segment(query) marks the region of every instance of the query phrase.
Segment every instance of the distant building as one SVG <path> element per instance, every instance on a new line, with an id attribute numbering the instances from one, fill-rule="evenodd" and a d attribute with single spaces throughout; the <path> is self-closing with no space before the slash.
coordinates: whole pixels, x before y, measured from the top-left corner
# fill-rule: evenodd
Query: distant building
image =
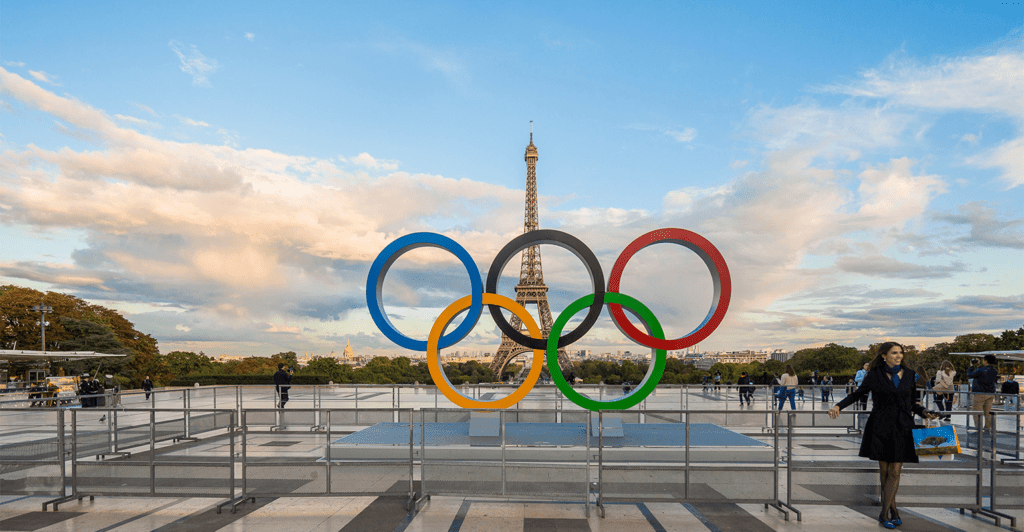
<path id="1" fill-rule="evenodd" d="M 749 350 L 743 351 L 736 351 L 724 353 L 720 353 L 715 355 L 718 361 L 722 363 L 739 364 L 747 364 L 757 362 L 766 362 L 770 355 L 768 352 L 756 352 Z"/>
<path id="2" fill-rule="evenodd" d="M 718 358 L 707 356 L 695 360 L 694 365 L 697 369 L 706 371 L 719 362 Z"/>
<path id="3" fill-rule="evenodd" d="M 791 352 L 779 349 L 775 349 L 771 354 L 771 359 L 778 361 L 783 363 L 787 361 L 793 356 L 793 352 Z"/>

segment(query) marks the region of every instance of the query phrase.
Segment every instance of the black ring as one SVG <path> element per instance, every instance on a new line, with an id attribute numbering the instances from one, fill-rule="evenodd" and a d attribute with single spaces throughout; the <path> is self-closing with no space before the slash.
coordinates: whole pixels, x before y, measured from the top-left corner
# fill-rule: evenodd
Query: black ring
<path id="1" fill-rule="evenodd" d="M 559 348 L 575 343 L 592 328 L 600 315 L 604 303 L 605 281 L 599 261 L 591 249 L 579 239 L 565 232 L 547 229 L 530 231 L 512 240 L 501 249 L 494 259 L 488 273 L 485 292 L 497 294 L 497 286 L 501 273 L 509 261 L 522 250 L 535 245 L 544 244 L 553 244 L 570 251 L 584 263 L 592 279 L 594 287 L 594 301 L 580 325 L 570 333 L 559 337 L 557 344 Z M 546 350 L 547 346 L 546 340 L 529 337 L 514 329 L 502 314 L 498 306 L 488 305 L 493 319 L 501 331 L 512 340 L 526 348 Z"/>

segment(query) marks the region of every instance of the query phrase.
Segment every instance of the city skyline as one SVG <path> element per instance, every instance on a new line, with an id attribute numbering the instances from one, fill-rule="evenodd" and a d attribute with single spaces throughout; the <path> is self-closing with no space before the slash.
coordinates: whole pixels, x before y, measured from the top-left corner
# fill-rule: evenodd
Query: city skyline
<path id="1" fill-rule="evenodd" d="M 917 345 L 947 341 L 960 334 L 1016 329 L 1024 325 L 1024 209 L 1024 53 L 1020 7 L 996 4 L 954 8 L 888 4 L 769 6 L 754 2 L 696 7 L 657 3 L 642 7 L 573 5 L 483 6 L 467 11 L 457 4 L 361 6 L 212 4 L 4 5 L 0 77 L 0 283 L 65 292 L 117 310 L 160 342 L 160 348 L 232 355 L 336 351 L 349 340 L 357 353 L 402 352 L 379 333 L 367 313 L 364 292 L 370 262 L 390 240 L 412 231 L 437 231 L 463 244 L 484 273 L 499 248 L 522 232 L 525 171 L 522 153 L 534 120 L 541 227 L 569 231 L 593 249 L 606 272 L 630 240 L 660 226 L 699 232 L 719 248 L 729 265 L 734 287 L 729 313 L 701 350 L 796 349 L 832 342 L 860 347 L 889 338 Z M 685 250 L 659 245 L 640 252 L 627 269 L 622 290 L 649 306 L 673 338 L 699 325 L 711 299 L 710 278 L 699 259 Z M 424 339 L 440 309 L 469 292 L 465 272 L 445 254 L 419 249 L 397 262 L 384 286 L 385 305 L 393 321 L 408 335 Z M 589 290 L 585 270 L 571 253 L 547 245 L 541 252 L 553 315 Z M 568 350 L 641 350 L 616 330 L 606 312 L 592 331 Z M 487 314 L 454 350 L 494 350 L 502 336 Z M 513 298 L 518 261 L 511 261 L 498 291 Z"/>

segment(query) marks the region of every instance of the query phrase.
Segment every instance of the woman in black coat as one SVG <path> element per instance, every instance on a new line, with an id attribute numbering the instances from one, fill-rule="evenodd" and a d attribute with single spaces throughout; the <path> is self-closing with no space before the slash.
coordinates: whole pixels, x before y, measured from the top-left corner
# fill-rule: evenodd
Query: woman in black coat
<path id="1" fill-rule="evenodd" d="M 882 511 L 878 519 L 885 528 L 892 529 L 902 524 L 896 505 L 895 499 L 898 489 L 903 462 L 918 463 L 912 435 L 914 424 L 914 414 L 931 419 L 937 417 L 934 413 L 927 412 L 919 403 L 915 374 L 913 370 L 902 365 L 903 349 L 899 343 L 887 342 L 880 345 L 876 356 L 860 387 L 828 411 L 831 418 L 835 419 L 843 408 L 855 403 L 870 392 L 873 400 L 873 406 L 863 433 L 860 456 L 878 461 L 882 498 Z"/>

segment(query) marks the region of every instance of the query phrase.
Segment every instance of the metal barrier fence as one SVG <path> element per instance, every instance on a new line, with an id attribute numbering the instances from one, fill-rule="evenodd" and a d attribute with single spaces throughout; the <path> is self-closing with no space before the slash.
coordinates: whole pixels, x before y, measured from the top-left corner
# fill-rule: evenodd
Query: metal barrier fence
<path id="1" fill-rule="evenodd" d="M 843 412 L 837 420 L 828 420 L 824 411 L 634 409 L 596 413 L 581 410 L 528 409 L 497 411 L 420 408 L 243 408 L 126 408 L 55 409 L 0 409 L 0 492 L 11 494 L 52 496 L 43 506 L 96 495 L 215 497 L 235 506 L 258 497 L 353 496 L 404 496 L 412 509 L 432 494 L 581 501 L 587 514 L 593 501 L 603 515 L 607 503 L 625 501 L 738 502 L 765 504 L 788 515 L 806 504 L 877 504 L 877 468 L 849 452 L 836 459 L 837 446 L 820 444 L 823 433 L 849 439 L 847 430 L 862 412 Z M 996 430 L 969 429 L 960 436 L 964 452 L 956 459 L 905 465 L 900 500 L 906 505 L 961 508 L 996 519 L 1011 518 L 1005 510 L 1024 507 L 1024 465 L 1019 458 L 1020 432 L 1013 433 L 1024 411 L 994 412 Z M 620 423 L 633 424 L 657 436 L 652 442 L 629 443 L 607 431 Z M 472 436 L 470 419 L 494 417 L 495 436 Z M 175 390 L 161 398 L 193 404 L 211 399 Z M 347 438 L 371 427 L 386 438 Z M 744 438 L 735 447 L 713 438 Z"/>
<path id="2" fill-rule="evenodd" d="M 739 450 L 726 447 L 712 448 L 708 441 L 694 442 L 691 437 L 696 432 L 707 430 L 701 425 L 716 425 L 730 417 L 729 421 L 747 426 L 757 426 L 765 416 L 775 418 L 781 414 L 770 410 L 738 412 L 725 412 L 714 410 L 700 410 L 666 411 L 645 411 L 643 421 L 650 424 L 683 424 L 682 445 L 661 442 L 660 447 L 649 445 L 633 453 L 605 445 L 606 423 L 613 420 L 623 423 L 641 421 L 617 412 L 602 412 L 598 415 L 597 502 L 600 513 L 604 518 L 606 504 L 613 502 L 710 502 L 757 503 L 782 511 L 788 521 L 788 513 L 779 498 L 780 472 L 778 423 L 772 423 L 772 443 L 759 448 L 748 445 Z"/>

